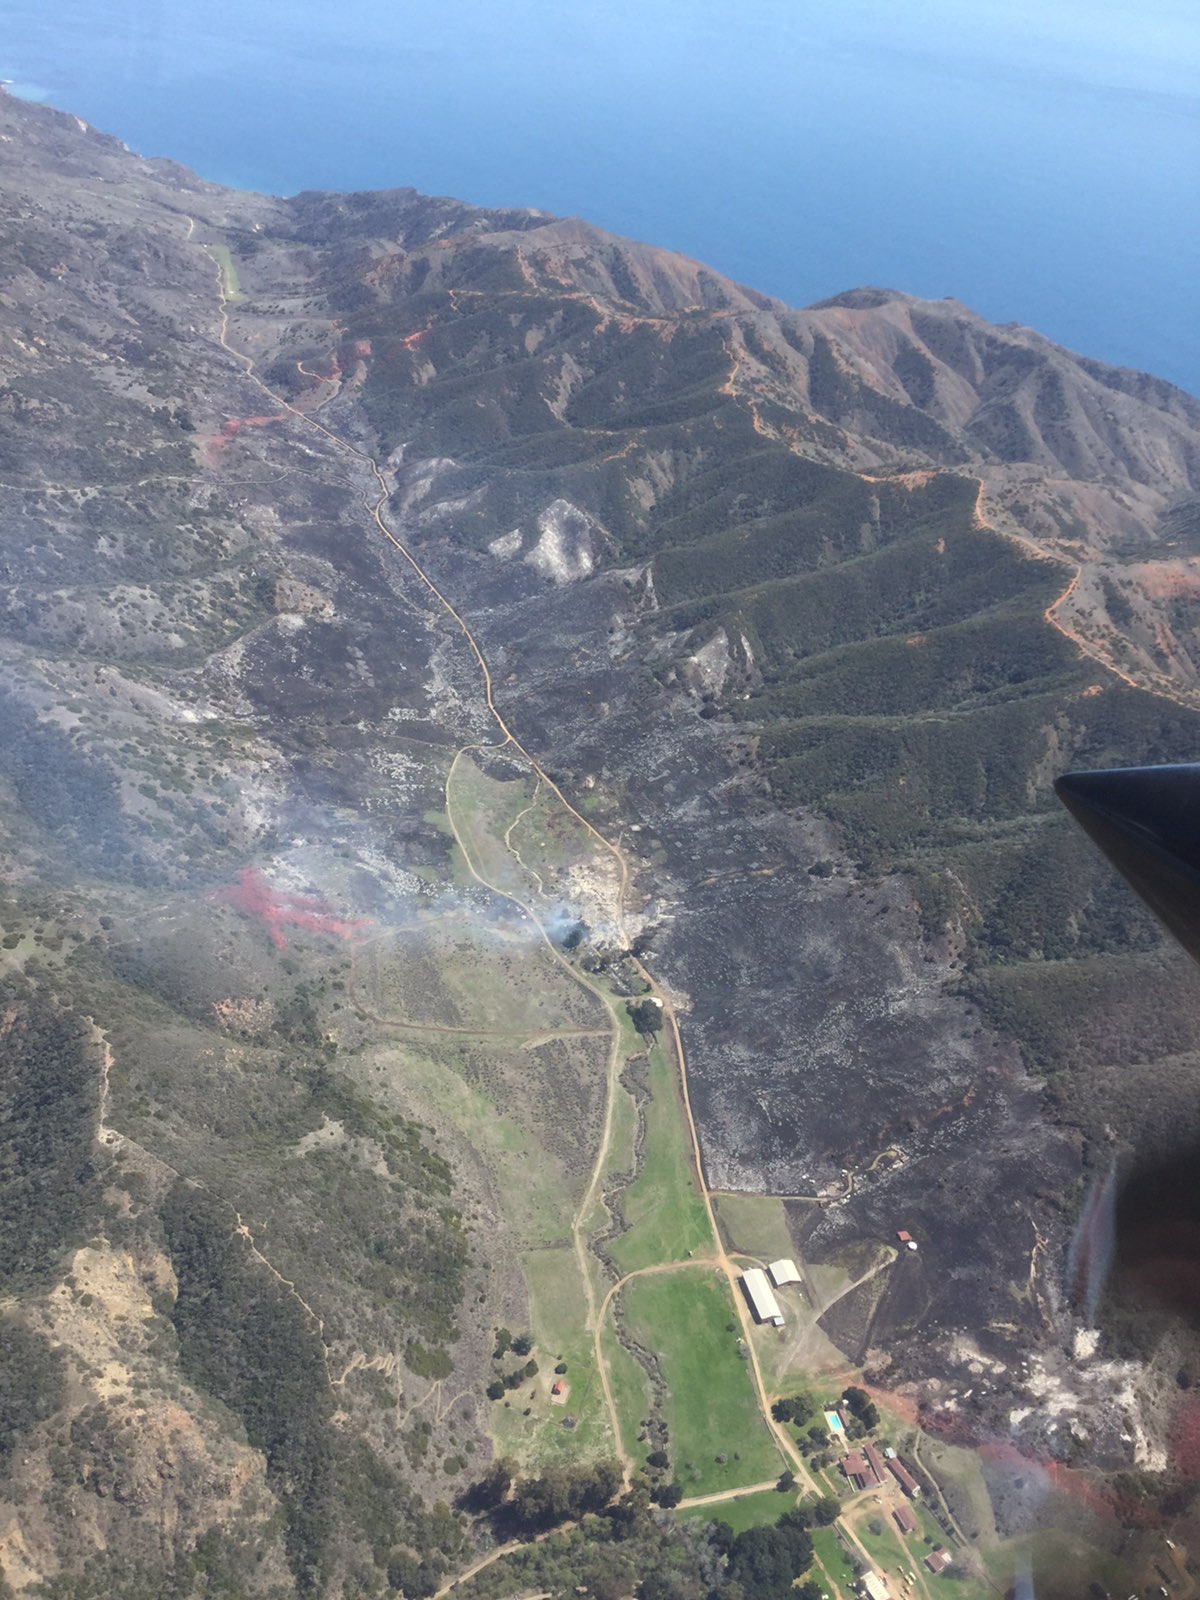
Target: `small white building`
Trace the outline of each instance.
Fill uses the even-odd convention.
[[[760,1323],[770,1323],[776,1327],[784,1325],[784,1317],[769,1283],[766,1274],[760,1267],[746,1269],[741,1278],[741,1283],[756,1320]]]
[[[881,1575],[872,1571],[868,1571],[863,1574],[861,1582],[862,1591],[868,1600],[890,1600],[890,1592],[886,1582]]]
[[[803,1281],[794,1260],[782,1258],[769,1264],[767,1270],[772,1283],[777,1289],[792,1284],[799,1284]]]

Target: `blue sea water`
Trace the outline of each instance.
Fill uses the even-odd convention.
[[[0,52],[0,74],[151,154],[171,155],[214,180],[276,192],[409,185],[487,205],[533,205],[682,251],[796,305],[866,282],[962,300],[992,320],[1023,322],[1084,353],[1152,371],[1200,393],[1200,322],[1194,298],[1200,254],[1200,7],[1188,0],[631,0],[54,0],[10,0]]]

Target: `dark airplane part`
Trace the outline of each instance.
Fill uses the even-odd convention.
[[[1066,774],[1055,782],[1056,792],[1071,814],[1190,955],[1200,964],[1200,763]]]
[[[1165,1151],[1157,1144],[1134,1154],[1105,1228],[1102,1205],[1095,1205],[1077,1235],[1076,1270],[1094,1308],[1111,1268],[1109,1290],[1126,1315],[1145,1316],[1153,1304],[1200,1326],[1200,1190],[1195,1181],[1200,1155],[1194,1144]],[[1061,777],[1054,786],[1067,809],[1194,960],[1200,963],[1200,764],[1075,773]],[[1100,1322],[1113,1313],[1100,1309]]]

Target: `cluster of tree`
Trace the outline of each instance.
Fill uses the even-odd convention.
[[[534,1345],[533,1337],[528,1332],[515,1335],[506,1327],[497,1327],[496,1332],[496,1341],[493,1351],[493,1361],[500,1362],[510,1353],[518,1357],[530,1357],[523,1365],[508,1371],[498,1371],[486,1389],[487,1398],[494,1401],[502,1399],[505,1393],[515,1390],[524,1382],[536,1376],[539,1370],[537,1361],[530,1356]]]
[[[0,1472],[4,1469],[23,1438],[30,1430],[58,1410],[64,1387],[64,1358],[41,1333],[27,1328],[10,1316],[0,1321]]]
[[[584,1592],[593,1600],[624,1600],[635,1594],[646,1600],[709,1600],[724,1579],[727,1551],[734,1535],[725,1524],[680,1522],[652,1511],[643,1492],[636,1488],[599,1514],[589,1515],[581,1525],[560,1530],[536,1542],[529,1542],[480,1572],[470,1584],[475,1600],[505,1600],[515,1594],[546,1593],[569,1596]]]
[[[493,1353],[493,1359],[500,1360],[511,1350],[513,1354],[523,1357],[529,1356],[533,1348],[533,1340],[531,1335],[524,1333],[514,1336],[505,1326],[496,1329],[496,1343]]]
[[[493,1461],[483,1476],[467,1487],[459,1497],[458,1502],[463,1509],[475,1513],[494,1511],[504,1503],[517,1477],[517,1463],[510,1457],[499,1457]]]
[[[300,1586],[319,1593],[328,1575],[336,1496],[331,1418],[333,1407],[319,1330],[297,1301],[252,1259],[246,1240],[232,1230],[228,1208],[210,1194],[179,1179],[168,1194],[161,1215],[179,1288],[172,1312],[183,1367],[194,1382],[223,1401],[242,1419],[250,1442],[265,1453],[268,1479],[286,1507],[288,1558]]]
[[[746,1600],[795,1600],[795,1582],[812,1566],[813,1546],[809,1532],[810,1514],[807,1508],[800,1507],[783,1515],[774,1526],[751,1528],[735,1536],[728,1554],[728,1580],[737,1587]]]
[[[84,1026],[77,1017],[35,993],[19,977],[0,983],[0,1005],[10,1017],[4,1042],[4,1070],[0,1086],[0,1291],[9,1292],[21,1283],[54,1274],[61,1251],[83,1239],[100,1202],[94,1135],[99,1079],[95,1063],[88,1059]]]
[[[441,1506],[426,1511],[392,1464],[332,1423],[334,1404],[320,1331],[311,1314],[252,1254],[228,1207],[207,1191],[177,1180],[159,1212],[179,1289],[171,1314],[179,1340],[181,1366],[194,1385],[221,1400],[242,1420],[249,1441],[264,1453],[268,1480],[285,1511],[285,1549],[300,1594],[326,1593],[336,1573],[362,1572],[363,1592],[375,1592],[380,1568],[414,1550],[431,1594],[449,1556],[458,1554],[465,1534],[460,1519]]]
[[[261,1593],[264,1552],[261,1541],[261,1524],[250,1523],[249,1527],[213,1528],[203,1531],[192,1546],[159,1563],[129,1558],[112,1549],[90,1557],[79,1569],[66,1568],[36,1585],[38,1600],[109,1600],[118,1595],[125,1600],[235,1600]],[[0,1600],[15,1600],[15,1593],[0,1575]]]
[[[545,1536],[487,1568],[472,1583],[478,1600],[497,1600],[516,1592],[588,1593],[595,1600],[621,1600],[633,1593],[641,1600],[820,1600],[821,1588],[814,1580],[799,1581],[812,1564],[811,1522],[822,1519],[817,1507],[801,1506],[783,1515],[775,1526],[736,1534],[725,1522],[682,1523],[655,1513],[643,1483],[592,1514],[562,1487],[554,1492],[555,1508],[560,1518],[586,1516],[582,1525]],[[506,1497],[525,1494],[512,1461],[498,1461],[471,1491],[471,1509],[490,1511],[497,1534],[546,1533],[545,1524],[519,1523],[510,1515]],[[610,1463],[603,1483],[594,1487],[593,1504],[609,1485],[614,1494],[621,1475]],[[546,1493],[545,1481],[569,1470],[559,1469],[539,1481],[537,1512]]]
[[[851,1386],[845,1392],[843,1399],[850,1412],[861,1424],[864,1430],[869,1431],[878,1426],[879,1420],[878,1412],[868,1393],[859,1387]]]
[[[499,1509],[498,1519],[507,1527],[524,1534],[534,1533],[606,1508],[620,1489],[622,1477],[619,1465],[609,1459],[590,1464],[549,1466],[540,1476],[516,1480],[511,1483],[508,1500]]]
[[[791,1422],[799,1426],[816,1410],[812,1394],[802,1391],[792,1396],[777,1400],[772,1406],[772,1414],[779,1422]]]
[[[488,1385],[485,1392],[489,1399],[495,1401],[503,1398],[505,1393],[517,1389],[522,1383],[535,1377],[539,1370],[538,1363],[532,1358],[522,1366],[492,1380]]]

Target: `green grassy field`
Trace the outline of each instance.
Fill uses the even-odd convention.
[[[774,1196],[748,1195],[721,1195],[714,1198],[714,1206],[727,1249],[733,1252],[747,1254],[764,1261],[793,1257],[795,1250],[783,1202]]]
[[[920,1438],[921,1465],[947,1496],[962,1527],[982,1546],[993,1544],[997,1538],[994,1516],[979,1457],[975,1452],[922,1434]],[[906,1439],[894,1440],[901,1451],[908,1447]],[[930,1532],[936,1526],[931,1520]]]
[[[783,1471],[784,1461],[760,1413],[748,1365],[738,1356],[739,1327],[726,1283],[714,1271],[700,1268],[636,1279],[620,1292],[632,1335],[657,1353],[668,1392],[665,1408],[672,1465],[686,1497],[768,1480]]]
[[[703,1506],[681,1507],[676,1514],[685,1521],[702,1522],[723,1521],[737,1533],[752,1527],[774,1525],[784,1513],[794,1508],[796,1501],[795,1493],[781,1493],[776,1490],[766,1490]]]
[[[882,1507],[871,1507],[854,1517],[854,1530],[876,1566],[887,1576],[894,1590],[901,1587],[900,1571],[917,1570],[932,1593],[950,1600],[988,1600],[996,1592],[981,1578],[961,1579],[930,1573],[924,1565],[925,1558],[934,1547],[948,1548],[953,1556],[957,1551],[926,1509],[918,1502],[910,1507],[917,1517],[921,1531],[906,1538],[900,1533],[892,1516]],[[881,1524],[883,1531],[877,1535],[872,1533],[869,1526],[871,1520]],[[1006,1581],[1012,1577],[1011,1564],[1007,1568]],[[927,1535],[933,1543],[924,1542]]]
[[[438,1110],[448,1124],[458,1130],[497,1176],[497,1188],[516,1238],[524,1248],[534,1248],[563,1240],[565,1219],[571,1216],[574,1204],[569,1181],[559,1161],[539,1147],[531,1134],[466,1078],[467,1046],[449,1042],[424,1049],[417,1043],[406,1043],[386,1046],[375,1053],[362,1081],[369,1088],[374,1080],[397,1076],[406,1085],[406,1096]]]
[[[609,1379],[624,1447],[636,1465],[641,1465],[650,1447],[639,1435],[643,1421],[649,1417],[651,1408],[649,1381],[646,1374],[636,1360],[620,1343],[611,1325],[611,1318],[607,1318],[602,1337],[603,1348],[608,1360]]]
[[[603,1170],[606,1177],[627,1174],[633,1169],[638,1121],[634,1099],[619,1085],[613,1101],[611,1134],[608,1153]],[[620,1037],[619,1054],[623,1064],[642,1053],[645,1044],[634,1028],[623,1001],[617,996],[614,1011]],[[583,1222],[589,1232],[607,1227],[612,1217],[604,1204],[602,1195],[598,1192],[594,1206]]]
[[[618,1273],[640,1273],[616,1297],[630,1336],[655,1354],[666,1389],[663,1405],[673,1471],[688,1498],[774,1480],[785,1464],[759,1408],[751,1373],[740,1352],[741,1327],[725,1278],[700,1263],[716,1243],[693,1165],[693,1153],[674,1062],[660,1043],[646,1049],[617,1000],[613,1009],[622,1033],[618,1055],[647,1092],[641,1098],[616,1088],[605,1173],[627,1172],[633,1162],[640,1099],[640,1170],[618,1201],[625,1228],[607,1246]],[[587,1297],[578,1259],[568,1237],[573,1208],[562,1173],[514,1105],[500,1118],[490,1100],[461,1078],[446,1088],[458,1122],[502,1177],[506,1211],[523,1247],[520,1258],[539,1373],[491,1407],[490,1428],[497,1449],[533,1471],[551,1462],[616,1453],[587,1317]],[[499,889],[536,905],[558,894],[561,874],[570,863],[595,857],[595,842],[528,780],[496,780],[464,754],[453,768],[448,797],[460,841],[458,875],[466,878],[466,861]],[[449,1010],[493,1028],[606,1024],[604,1002],[559,990],[574,987],[571,974],[547,953],[544,961],[506,949],[484,958],[451,936],[444,951],[430,951]],[[784,1204],[773,1196],[719,1196],[715,1208],[727,1249],[763,1261],[796,1254]],[[622,1444],[636,1464],[648,1448],[640,1433],[653,1403],[648,1376],[619,1342],[610,1316],[601,1335]],[[736,1531],[775,1522],[795,1499],[768,1489],[679,1513],[686,1521],[723,1520]],[[791,1372],[798,1319],[810,1320],[812,1309],[797,1289],[788,1332],[757,1330],[755,1337],[770,1381],[821,1391],[820,1378]],[[879,1536],[865,1532],[867,1517],[854,1518],[867,1549],[889,1576],[920,1558],[882,1516]],[[843,1591],[848,1573],[831,1530],[821,1530],[821,1575]],[[862,1272],[859,1262],[820,1269],[817,1290],[834,1296]],[[557,1363],[565,1361],[569,1398],[563,1407],[550,1402]],[[609,1222],[599,1190],[583,1225],[590,1234]],[[597,1305],[608,1287],[598,1260],[585,1266]],[[975,1600],[973,1588],[955,1584],[956,1600]],[[503,841],[510,827],[520,861]],[[645,1272],[675,1262],[679,1272]]]
[[[535,1378],[500,1401],[492,1402],[490,1426],[498,1454],[514,1455],[525,1466],[539,1466],[555,1459],[576,1460],[614,1455],[614,1445],[584,1312],[585,1303],[577,1259],[569,1246],[526,1252],[520,1263],[529,1293],[531,1325],[539,1371]],[[567,1364],[568,1403],[560,1406],[551,1401],[549,1390],[556,1377],[554,1367],[561,1360]]]
[[[601,873],[616,872],[615,861],[597,838],[542,785],[531,777],[497,779],[487,775],[470,752],[456,758],[447,785],[453,822],[476,869],[496,887],[532,903],[543,897],[557,904],[569,894],[569,868],[583,865]]]
[[[1115,1597],[1137,1592],[1137,1570],[1112,1553],[1103,1551],[1065,1530],[1053,1529],[1028,1536],[1007,1540],[984,1553],[984,1566],[994,1584],[1004,1586],[1010,1583],[1014,1572],[1031,1570],[1033,1578],[1033,1593],[1041,1592],[1039,1576],[1062,1583],[1065,1574],[1078,1578],[1080,1594],[1086,1593],[1088,1582],[1097,1581]],[[995,1588],[985,1591],[981,1584],[971,1589],[959,1585],[959,1594],[966,1600],[976,1600],[976,1596],[995,1595]]]
[[[811,1529],[811,1534],[815,1553],[814,1572],[819,1578],[823,1578],[831,1593],[844,1589],[853,1578],[853,1567],[843,1551],[833,1527]]]
[[[221,276],[222,292],[228,301],[233,302],[244,300],[245,296],[241,290],[237,273],[228,247],[222,244],[213,244],[208,247],[218,264]]]
[[[853,1517],[853,1529],[870,1556],[874,1564],[892,1583],[893,1587],[899,1587],[899,1572],[910,1570],[928,1554],[928,1549],[919,1538],[913,1547],[903,1538],[885,1507],[868,1507],[866,1512]],[[882,1528],[881,1534],[873,1534],[868,1526],[872,1521]]]
[[[537,882],[504,844],[504,833],[532,801],[533,785],[522,780],[500,781],[490,777],[480,769],[468,752],[457,757],[447,778],[447,792],[453,824],[474,869],[497,889],[527,900],[537,894]]]
[[[624,1273],[661,1262],[686,1260],[691,1254],[711,1251],[713,1241],[705,1207],[695,1178],[691,1149],[674,1069],[663,1048],[656,1044],[646,1063],[650,1098],[643,1107],[645,1123],[642,1170],[622,1196],[622,1210],[628,1228],[610,1247],[614,1260]]]

